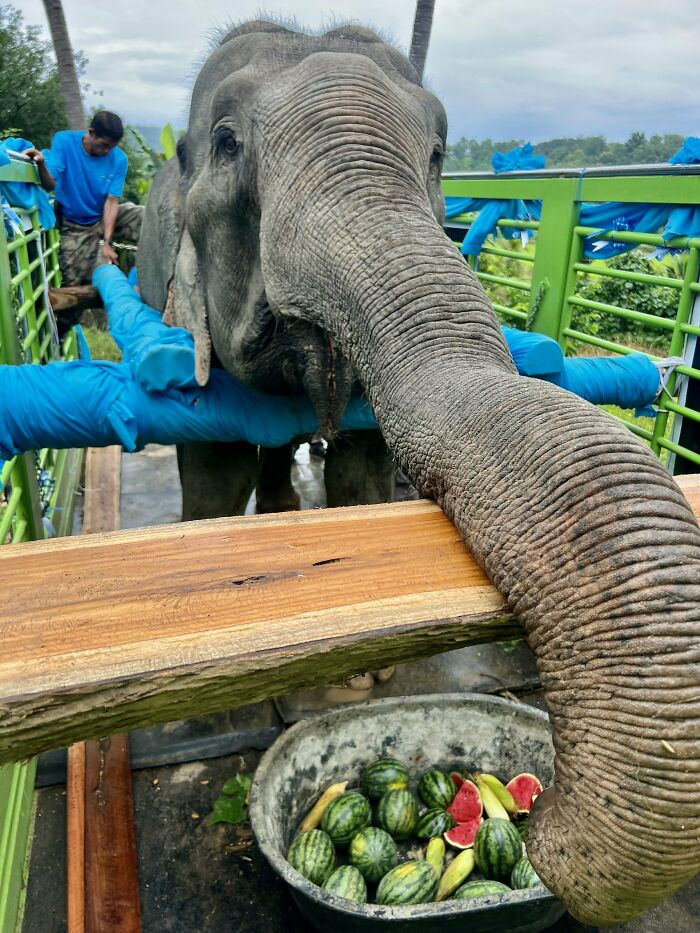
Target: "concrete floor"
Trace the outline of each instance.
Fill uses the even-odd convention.
[[[144,933],[312,933],[261,855],[247,826],[209,825],[204,821],[225,781],[240,771],[253,772],[262,752],[284,727],[278,711],[293,718],[304,714],[303,703],[280,708],[270,701],[235,712],[143,730],[132,735],[133,782]],[[523,644],[464,649],[400,668],[395,678],[375,692],[379,696],[441,692],[512,692],[541,707],[542,697],[536,689],[536,671],[531,653]],[[57,753],[41,762],[45,786],[37,792],[37,816],[23,933],[66,933],[65,876],[65,784],[62,757]],[[181,502],[173,448],[150,447],[139,454],[124,456],[122,472],[122,528],[177,521]],[[691,933],[700,929],[700,875],[694,883],[640,920],[612,929],[618,933]],[[321,463],[300,450],[294,480],[306,508],[322,505]],[[586,929],[567,916],[549,933],[582,933]]]

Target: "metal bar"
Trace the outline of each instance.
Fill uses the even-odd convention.
[[[531,263],[535,262],[535,254],[526,253],[523,251],[508,250],[500,247],[486,245],[482,248],[481,253],[483,254],[500,256],[520,261]]]
[[[502,276],[478,272],[477,275],[480,280],[510,288],[518,289],[529,292],[531,287],[531,283],[520,280],[509,278]]]
[[[670,411],[683,417],[700,423],[700,412],[681,404],[677,404],[673,401],[666,399],[663,406]]]
[[[645,284],[678,289],[682,288],[682,280],[669,277],[615,269],[590,263],[576,262],[573,268],[578,272],[588,275],[622,279]]]
[[[681,237],[666,241],[658,234],[652,234],[629,231],[606,231],[600,228],[579,226],[574,227],[574,232],[577,236],[586,237],[595,235],[599,239],[603,241],[612,241],[637,245],[647,245],[662,247],[684,249],[700,247],[700,238]]]
[[[668,330],[675,330],[677,324],[674,320],[659,317],[630,309],[626,309],[573,295],[569,295],[566,301],[575,306],[599,311],[623,318],[636,321],[650,326]]]
[[[657,442],[659,446],[665,449],[683,457],[688,460],[697,465],[700,465],[700,454],[696,453],[673,442],[664,437],[660,437]]]
[[[502,314],[510,316],[520,320],[526,321],[528,316],[526,312],[520,311],[516,309],[513,309],[495,302],[491,302],[493,308]]]
[[[595,346],[613,353],[617,353],[625,355],[635,352],[632,348],[596,337],[566,326],[562,332],[563,335],[572,339]]]

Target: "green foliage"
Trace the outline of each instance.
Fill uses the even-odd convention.
[[[127,156],[129,165],[123,193],[123,200],[138,203],[144,203],[152,182],[153,177],[157,169],[163,161],[163,157],[151,148],[137,129],[131,125],[127,125],[120,146]]]
[[[23,136],[39,148],[49,145],[52,136],[60,130],[69,129],[51,43],[42,39],[40,26],[27,26],[20,11],[11,6],[0,6],[0,125],[3,129],[2,137]],[[79,53],[75,57],[79,77],[83,73],[86,59]]]
[[[171,124],[167,123],[161,130],[160,139],[163,154],[166,160],[174,157],[176,153],[176,148],[177,142],[173,128]]]
[[[98,360],[105,360],[115,362],[121,362],[121,353],[109,332],[96,326],[85,326],[83,330],[93,359]]]
[[[652,285],[616,278],[590,276],[580,285],[579,294],[584,298],[668,319],[675,319],[679,300],[678,290],[657,285]],[[669,333],[640,323],[610,314],[594,312],[576,308],[572,317],[573,327],[590,333],[599,333],[603,338],[627,344],[640,344],[653,349],[668,350]],[[654,260],[636,250],[610,259],[605,264],[608,268],[646,274],[664,275],[670,278],[676,278],[674,267]],[[596,316],[593,332],[589,319],[591,315]],[[598,264],[593,262],[592,269]]]
[[[625,142],[611,142],[600,136],[561,138],[543,141],[535,144],[536,153],[547,156],[547,167],[641,164],[665,162],[681,147],[685,137],[678,134],[655,134],[647,138],[645,133],[634,131]],[[514,147],[523,145],[527,140],[518,139],[498,141],[463,138],[447,146],[445,171],[488,171],[492,170],[491,159],[496,151],[506,152]]]
[[[223,822],[231,824],[239,824],[247,820],[248,806],[248,797],[252,780],[250,775],[239,774],[226,781],[222,789],[222,793],[215,802],[213,810],[207,819],[210,825]]]

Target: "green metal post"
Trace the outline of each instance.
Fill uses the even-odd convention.
[[[558,178],[550,180],[542,203],[542,214],[539,228],[533,273],[529,315],[532,331],[546,335],[558,341],[562,340],[562,317],[564,313],[567,277],[570,266],[570,253],[572,242],[570,232],[577,223],[579,206],[576,200],[578,180],[574,178]]]

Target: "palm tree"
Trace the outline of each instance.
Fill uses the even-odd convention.
[[[59,78],[64,100],[67,118],[71,129],[76,130],[85,129],[85,117],[73,52],[71,46],[66,22],[61,0],[43,0],[58,66]]]
[[[417,0],[409,58],[422,81],[425,63],[429,45],[435,5],[435,0]]]

